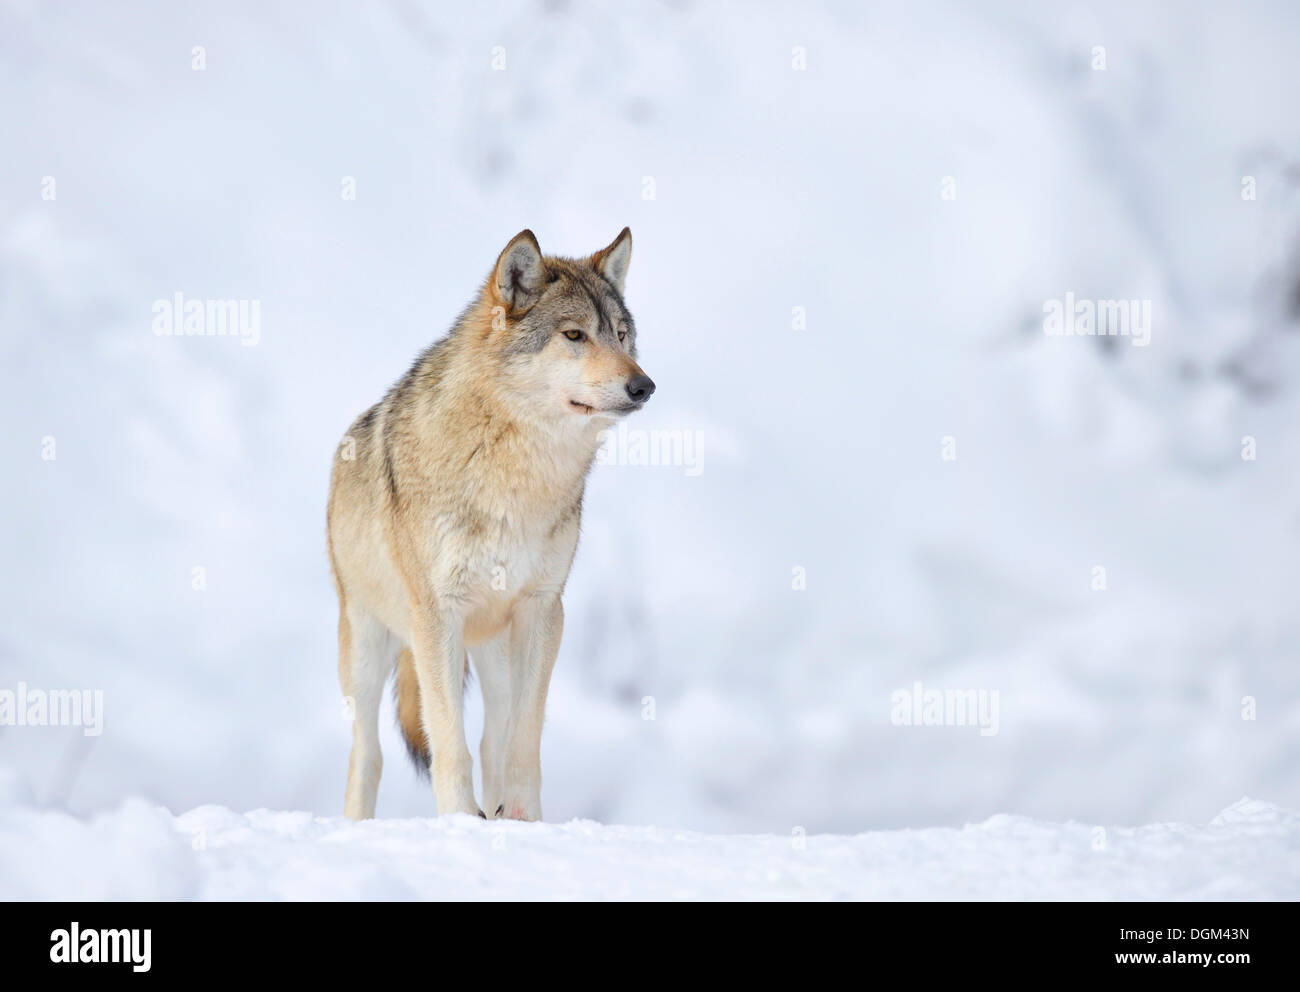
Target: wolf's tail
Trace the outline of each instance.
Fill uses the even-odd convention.
[[[430,771],[431,753],[421,716],[420,693],[411,650],[404,645],[398,654],[394,691],[398,723],[412,761],[423,776],[428,777]]]

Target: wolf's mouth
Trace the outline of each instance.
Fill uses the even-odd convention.
[[[639,411],[645,403],[630,403],[616,407],[601,409],[573,400],[569,400],[570,406],[586,415],[597,413],[604,415],[619,415]]]

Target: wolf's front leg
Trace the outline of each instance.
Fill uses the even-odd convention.
[[[411,646],[420,693],[422,722],[432,750],[432,778],[439,814],[464,813],[484,816],[474,797],[471,755],[466,745],[462,707],[466,659],[461,618],[451,613],[431,607],[417,610]]]
[[[511,631],[508,627],[503,633],[473,649],[472,655],[484,702],[484,724],[480,750],[482,770],[482,806],[490,819],[499,815],[496,810],[504,810],[504,767],[512,706],[511,699],[513,674],[512,669]]]
[[[520,604],[514,613],[511,636],[512,711],[504,759],[502,817],[523,820],[541,820],[541,796],[540,746],[547,693],[563,630],[563,609],[558,594],[535,594]]]

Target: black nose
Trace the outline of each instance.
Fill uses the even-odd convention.
[[[655,391],[656,387],[654,382],[647,375],[641,374],[630,379],[625,387],[630,398],[636,402],[645,402]]]

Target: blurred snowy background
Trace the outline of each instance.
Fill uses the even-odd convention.
[[[84,815],[134,794],[182,811],[203,803],[340,813],[349,741],[336,679],[334,597],[324,549],[324,507],[331,452],[349,423],[452,323],[510,236],[527,225],[550,253],[584,254],[630,225],[636,240],[627,293],[657,397],[629,428],[700,431],[703,471],[604,464],[593,472],[544,743],[546,818],[778,833],[957,824],[1002,812],[1086,822],[1205,821],[1243,794],[1300,807],[1300,107],[1300,9],[1289,3],[942,3],[42,3],[0,2],[0,509],[0,687],[103,689],[105,730],[0,727],[0,792]],[[1043,305],[1065,296],[1151,300],[1151,343],[1044,335]],[[892,724],[890,695],[914,684],[999,691],[999,732]],[[153,301],[185,296],[261,300],[261,341],[153,335]],[[401,751],[388,708],[380,816],[431,815],[434,800]],[[482,706],[469,694],[475,747]]]

